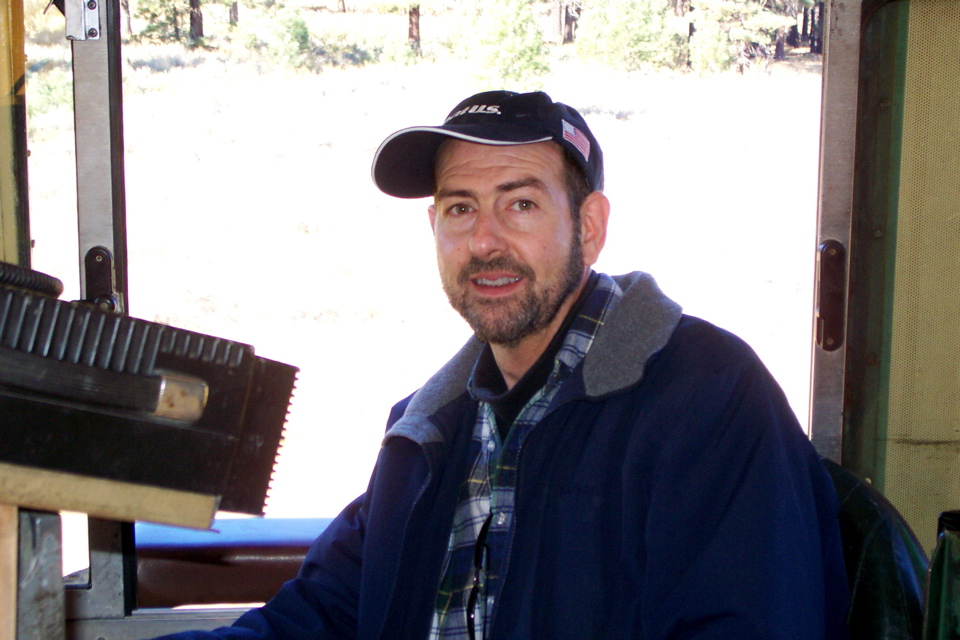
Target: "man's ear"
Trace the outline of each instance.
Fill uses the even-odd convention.
[[[610,210],[610,203],[606,196],[600,191],[593,191],[584,201],[580,209],[581,241],[584,262],[585,266],[591,266],[596,263],[605,244],[607,228]]]
[[[429,220],[431,228],[435,234],[435,227],[436,209],[434,204],[428,205],[428,212]]]

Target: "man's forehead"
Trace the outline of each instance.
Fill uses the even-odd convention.
[[[551,141],[517,145],[491,145],[460,140],[451,138],[443,143],[437,153],[435,163],[435,177],[439,180],[441,176],[451,171],[462,167],[509,168],[522,166],[529,170],[537,169],[539,173],[554,173],[558,176],[563,164],[563,151],[559,145]]]

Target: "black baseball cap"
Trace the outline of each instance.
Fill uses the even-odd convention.
[[[592,190],[603,190],[603,153],[583,118],[575,109],[553,100],[544,92],[520,93],[505,91],[490,91],[474,95],[458,104],[450,113],[442,125],[411,127],[395,132],[382,143],[376,153],[372,168],[373,181],[384,193],[401,198],[419,198],[433,195],[435,191],[434,169],[436,152],[444,140],[451,138],[491,145],[518,145],[549,141],[554,141],[569,151],[583,169]]]

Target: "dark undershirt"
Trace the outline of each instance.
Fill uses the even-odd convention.
[[[570,326],[578,315],[586,300],[595,288],[599,277],[596,272],[592,272],[583,290],[569,310],[562,324],[543,353],[512,389],[508,389],[505,381],[495,361],[491,349],[485,348],[481,353],[475,372],[475,388],[478,398],[490,404],[496,417],[497,427],[502,441],[504,441],[515,419],[534,394],[545,385],[553,369],[555,358],[563,344]]]

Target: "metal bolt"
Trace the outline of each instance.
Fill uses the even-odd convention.
[[[119,307],[116,299],[110,295],[100,295],[92,302],[96,307],[102,311],[111,313],[116,311]]]
[[[98,35],[98,30],[94,28],[88,29],[87,36],[91,38],[96,38]]]
[[[86,5],[89,10],[95,10],[97,7],[97,2],[94,0],[89,0]]]

